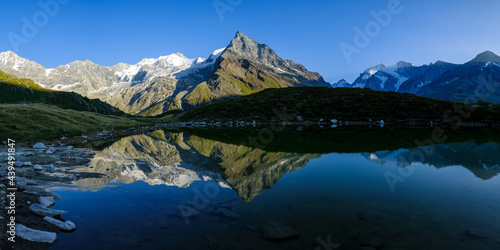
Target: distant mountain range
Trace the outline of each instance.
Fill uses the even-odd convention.
[[[189,109],[202,104],[212,102],[219,99],[250,94],[268,88],[303,86],[329,86],[318,73],[310,72],[303,66],[292,61],[282,59],[271,49],[267,46],[247,37],[244,33],[238,32],[227,47],[215,51],[207,58],[188,59],[184,55],[177,53],[153,59],[144,59],[134,65],[121,63],[108,67],[98,65],[88,60],[84,61],[77,61],[51,69],[46,68],[39,63],[22,58],[10,51],[0,53],[0,70],[18,77],[29,78],[45,89],[73,92],[92,98],[97,98],[110,104],[129,114],[156,115],[169,110],[180,109]]]
[[[410,93],[422,96],[446,100],[462,102],[475,102],[478,100],[499,104],[500,102],[500,57],[489,50],[478,55],[472,60],[464,64],[454,64],[441,61],[432,64],[420,66],[416,66],[407,62],[401,61],[392,66],[386,66],[382,64],[366,69],[352,84],[342,80],[332,85],[332,87],[369,88],[374,90],[391,91],[396,91],[402,93]]]
[[[189,110],[201,105],[224,99],[247,95],[270,88],[278,88],[312,86],[359,88],[369,88],[376,90],[409,93],[432,98],[462,102],[474,102],[481,101],[500,104],[500,57],[489,51],[484,52],[465,64],[455,64],[439,61],[428,65],[418,66],[402,61],[392,66],[377,65],[366,70],[351,84],[343,80],[331,85],[325,81],[320,74],[308,71],[303,65],[281,58],[268,46],[248,37],[244,33],[238,32],[225,48],[216,50],[206,58],[189,59],[180,53],[176,53],[154,59],[147,58],[133,65],[122,63],[107,67],[96,64],[90,61],[77,61],[51,69],[46,68],[38,63],[22,58],[10,51],[0,53],[0,70],[17,77],[31,79],[43,89],[76,93],[89,98],[96,98],[130,114],[147,116],[158,115],[170,110]]]

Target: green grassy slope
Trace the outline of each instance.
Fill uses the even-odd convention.
[[[186,105],[191,108],[223,99],[252,94],[270,88],[283,88],[301,86],[309,86],[304,83],[302,83],[294,76],[288,76],[284,74],[280,74],[274,70],[261,64],[245,59],[234,53],[226,52],[218,59],[213,74],[209,80],[195,87],[193,91],[188,94],[184,99]],[[302,79],[309,84],[322,84],[317,81],[307,81]]]
[[[75,93],[54,91],[53,90],[45,89],[33,82],[32,80],[24,78],[17,78],[14,76],[0,71],[0,103],[11,104],[42,103],[54,105],[61,108],[82,111],[90,111],[104,114],[119,115],[124,115],[124,113],[108,104],[96,99],[90,99]]]
[[[5,140],[9,138],[17,140],[25,140],[48,139],[63,135],[74,135],[83,134],[100,131],[104,129],[123,129],[133,127],[150,125],[164,121],[160,119],[123,116],[107,115],[90,112],[62,109],[51,105],[41,104],[0,104],[0,139]],[[62,129],[63,127],[67,132],[63,134]]]
[[[179,121],[187,121],[236,120],[240,119],[249,121],[254,120],[260,121],[283,120],[293,121],[298,116],[302,116],[306,120],[332,119],[356,121],[381,120],[389,121],[428,120],[442,120],[445,113],[449,111],[450,117],[458,115],[455,110],[455,106],[462,107],[470,104],[464,104],[393,92],[374,91],[369,89],[334,88],[312,87],[299,87],[295,88],[267,89],[254,94],[205,105],[178,115],[175,119]],[[467,118],[467,121],[476,121],[491,120],[500,121],[500,105],[493,105],[488,104],[479,106],[465,106],[476,110]]]
[[[151,125],[168,120],[172,115],[166,114],[158,118],[133,117],[122,112],[108,104],[96,99],[89,99],[75,93],[62,92],[45,89],[36,84],[32,80],[13,76],[0,71],[0,139],[5,140],[9,138],[17,140],[26,140],[49,139],[63,135],[77,135],[112,129],[123,129],[133,127]]]

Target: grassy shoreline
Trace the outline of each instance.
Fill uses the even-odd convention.
[[[127,116],[104,115],[92,112],[82,111],[68,110],[45,104],[0,104],[0,138],[2,141],[8,138],[27,141],[52,139],[58,137],[79,135],[93,133],[104,130],[122,129],[126,129],[134,127],[151,126],[156,124],[165,122],[170,117],[156,118],[150,118]]]
[[[378,121],[405,122],[409,121],[420,122],[432,121],[441,122],[454,121],[458,116],[469,122],[500,122],[500,105],[486,104],[468,104],[435,99],[418,96],[411,94],[404,94],[393,92],[376,91],[369,89],[334,88],[318,87],[295,87],[297,88],[267,89],[254,94],[220,101],[198,107],[192,110],[180,113],[172,119],[179,122],[196,121],[233,121],[237,120],[252,121],[295,121],[299,115],[303,120],[315,121],[335,119],[341,121]]]
[[[444,126],[449,127],[456,126],[476,128],[500,128],[500,105],[485,104],[475,105],[445,101],[399,93],[375,91],[367,89],[336,89],[316,87],[296,87],[298,88],[269,89],[250,95],[222,101],[201,106],[189,111],[171,111],[157,117],[144,117],[122,114],[118,115],[102,114],[94,112],[65,109],[52,105],[36,103],[26,104],[0,104],[0,143],[8,138],[24,141],[44,140],[97,133],[104,130],[132,130],[121,134],[133,133],[135,129],[148,126],[157,128],[168,126],[172,127],[207,126],[221,127],[244,126],[329,126],[333,124],[331,120],[338,121],[337,125],[378,126],[383,119],[385,126]]]

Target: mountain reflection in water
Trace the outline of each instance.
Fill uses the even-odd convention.
[[[149,134],[136,135],[123,138],[102,150],[97,152],[89,167],[85,167],[76,171],[100,173],[104,175],[100,178],[91,178],[78,180],[75,184],[84,187],[103,187],[112,182],[128,184],[138,181],[143,181],[151,185],[165,185],[183,187],[187,187],[195,181],[215,179],[221,187],[234,189],[244,202],[249,202],[265,190],[273,187],[285,173],[294,171],[306,165],[312,159],[319,157],[323,154],[313,153],[269,152],[262,149],[222,142],[204,138],[185,132],[170,132],[158,130]],[[372,151],[358,153],[373,162],[383,165],[387,162],[393,162],[398,166],[404,168],[417,162],[430,165],[437,168],[452,166],[460,166],[466,168],[479,178],[486,180],[496,176],[500,171],[500,143],[492,142],[487,143],[461,142],[405,149]],[[414,151],[425,152],[432,147],[433,153],[423,158],[415,157],[418,161],[411,162],[411,156]],[[298,151],[302,152],[299,144]]]
[[[76,171],[99,173],[100,177],[80,179],[73,183],[82,190],[92,190],[97,192],[66,190],[56,191],[62,198],[55,206],[71,211],[67,217],[81,226],[74,233],[61,236],[52,249],[110,249],[162,249],[166,247],[178,249],[325,249],[321,242],[340,243],[339,249],[359,249],[363,247],[375,249],[495,249],[500,246],[500,223],[497,212],[500,207],[500,199],[495,191],[500,187],[500,180],[497,176],[500,171],[500,145],[498,138],[489,134],[459,133],[450,132],[450,139],[444,144],[417,147],[414,139],[423,140],[432,133],[427,130],[396,130],[383,129],[361,130],[357,128],[337,129],[289,129],[275,135],[274,140],[267,144],[253,145],[246,139],[258,135],[258,129],[227,129],[174,131],[159,130],[148,134],[129,136],[111,143],[106,142],[99,148],[89,166],[81,167]],[[298,233],[294,237],[278,240],[268,240],[265,226],[273,223],[278,220]],[[207,195],[206,190],[212,184],[220,188],[215,196]],[[70,242],[83,242],[88,236],[94,240],[76,247]],[[433,152],[422,157],[411,157],[419,152]],[[188,208],[189,217],[183,216],[182,208]],[[387,179],[388,172],[393,181]]]

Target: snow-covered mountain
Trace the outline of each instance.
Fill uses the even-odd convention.
[[[489,50],[478,55],[474,59],[447,72],[428,84],[426,88],[422,88],[415,94],[429,97],[456,101],[475,102],[480,101],[500,104],[500,57]]]
[[[380,70],[386,67],[384,64],[379,64],[377,65],[367,69],[362,73],[360,75],[353,83],[353,87],[362,88],[364,88],[367,82],[371,76],[372,76]]]
[[[351,87],[351,84],[346,81],[345,79],[342,79],[340,80],[336,83],[331,84],[332,87]]]
[[[116,93],[120,88],[130,86],[126,84],[136,84],[149,81],[157,77],[167,77],[173,79],[177,79],[187,77],[192,74],[196,76],[200,70],[209,67],[213,67],[216,59],[222,52],[226,48],[222,48],[212,53],[208,59],[202,58],[189,59],[180,53],[175,53],[154,59],[148,58],[142,60],[136,64],[132,65],[125,63],[121,63],[108,67],[101,66],[94,63],[89,60],[83,61],[77,61],[54,68],[46,68],[40,64],[20,57],[12,51],[9,51],[0,53],[0,69],[8,73],[21,77],[30,78],[43,87],[50,89],[64,91],[74,91],[86,96],[93,98],[101,98],[105,97],[110,93]]]
[[[176,53],[156,58],[146,58],[133,65],[122,63],[107,67],[96,64],[89,60],[73,62],[53,68],[46,68],[39,63],[27,60],[10,51],[0,53],[0,70],[18,77],[31,78],[38,84],[45,88],[62,91],[71,91],[92,98],[97,98],[131,114],[156,115],[172,109],[187,109],[222,98],[226,98],[248,94],[272,87],[317,86],[329,86],[318,73],[308,71],[304,66],[289,60],[282,59],[271,49],[267,45],[259,43],[239,31],[226,48],[216,50],[206,58],[200,58],[189,59],[180,53]]]
[[[395,91],[401,92],[400,89],[405,88],[409,88],[405,84],[408,80],[416,78],[420,76],[429,76],[429,72],[432,66],[433,65],[425,65],[417,67],[410,63],[402,61],[388,67],[382,64],[377,65],[366,70],[351,84],[341,83],[344,87],[369,88],[376,90]],[[425,83],[415,86],[415,88],[404,92],[413,92],[417,89],[424,86]],[[332,87],[339,87],[337,84]]]
[[[500,57],[489,50],[478,55],[471,61],[461,65],[438,61],[429,65],[415,66],[410,63],[401,61],[394,65],[386,67],[383,63],[365,70],[352,84],[342,80],[331,86],[335,87],[370,88],[376,90],[391,91],[395,91],[403,93],[410,93],[433,98],[463,102],[467,102],[480,100],[485,102],[500,103]],[[484,87],[487,93],[477,97],[477,91]]]
[[[130,65],[122,63],[111,67],[118,78],[118,82],[127,82],[138,83],[152,80],[157,77],[168,77],[177,79],[189,76],[191,74],[196,74],[199,70],[213,65],[218,57],[223,52],[225,48],[223,48],[213,52],[208,59],[202,58],[189,59],[180,53],[176,53],[166,56],[162,56],[155,59],[147,58],[134,65]]]

